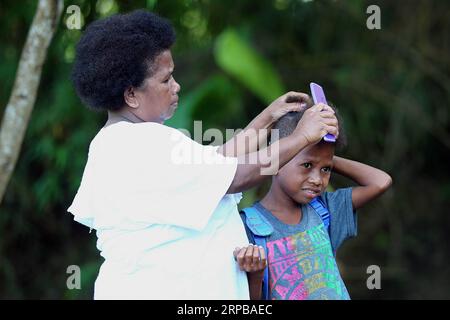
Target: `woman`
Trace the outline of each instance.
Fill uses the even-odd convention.
[[[117,15],[92,23],[85,31],[78,45],[72,77],[76,90],[83,102],[92,108],[108,111],[108,121],[91,142],[87,162],[80,187],[68,211],[74,215],[74,219],[97,232],[97,247],[104,259],[95,284],[94,299],[249,299],[246,274],[239,269],[230,253],[234,248],[247,245],[246,235],[237,210],[240,192],[257,184],[266,176],[260,173],[265,164],[276,161],[282,166],[304,147],[319,140],[327,133],[337,134],[337,120],[328,106],[318,105],[305,115],[295,134],[280,141],[266,150],[257,151],[256,130],[269,127],[285,113],[299,110],[308,99],[306,95],[292,92],[277,99],[249,124],[247,128],[221,147],[204,146],[188,138],[180,132],[163,124],[177,109],[180,86],[173,77],[174,66],[170,49],[175,40],[175,34],[169,21],[145,11],[136,11],[129,14]],[[184,150],[201,155],[201,163],[175,161],[178,154]],[[243,147],[249,138],[250,142],[247,149]]]

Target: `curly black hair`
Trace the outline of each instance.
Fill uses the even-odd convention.
[[[312,104],[308,104],[307,108],[304,109],[298,112],[289,112],[283,116],[274,124],[273,129],[278,129],[279,131],[278,137],[275,135],[272,136],[271,143],[276,142],[277,138],[280,139],[289,136],[295,129],[298,123],[303,116],[304,112],[309,108],[312,107]],[[340,116],[336,107],[333,104],[329,103],[328,104],[334,111],[339,124],[339,135],[335,142],[336,148],[341,149],[347,145],[347,138],[343,126],[342,118]],[[318,143],[329,143],[322,140]]]
[[[137,10],[127,14],[119,14],[93,22],[88,26],[77,45],[75,60],[72,72],[72,80],[77,93],[81,99],[87,106],[97,110],[117,110],[123,107],[125,103],[123,95],[125,90],[130,87],[141,87],[146,77],[152,76],[152,66],[156,57],[164,51],[169,49],[175,41],[175,31],[169,21],[145,10]]]

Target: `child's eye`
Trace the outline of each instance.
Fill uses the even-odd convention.
[[[312,164],[310,163],[303,163],[302,166],[306,168],[307,169],[308,169],[312,167]]]
[[[323,172],[327,173],[331,172],[331,167],[326,167],[322,168]]]

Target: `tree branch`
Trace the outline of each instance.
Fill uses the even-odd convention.
[[[40,0],[21,55],[18,70],[10,99],[6,107],[0,130],[0,204],[2,200],[19,155],[24,136],[35,101],[40,80],[42,68],[47,54],[48,47],[55,31],[61,15],[63,7],[63,0]]]

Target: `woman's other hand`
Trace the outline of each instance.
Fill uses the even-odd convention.
[[[304,109],[308,106],[312,106],[312,100],[307,94],[299,92],[291,91],[274,100],[267,108],[263,111],[266,112],[271,124],[272,124],[279,120],[283,116],[289,112],[296,112],[300,111]]]

